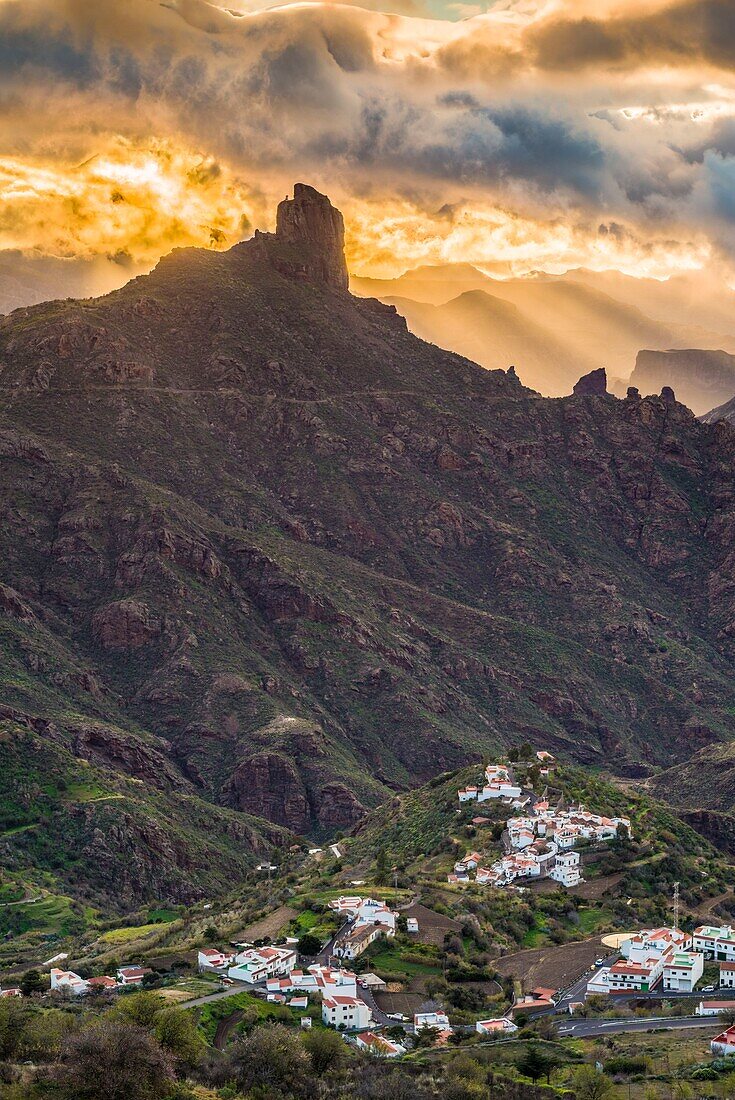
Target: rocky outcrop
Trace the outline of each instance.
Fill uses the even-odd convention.
[[[673,387],[679,395],[679,399],[699,415],[729,400],[735,392],[735,355],[719,350],[686,349],[661,351],[643,349],[639,351],[630,381],[644,393],[660,392],[663,386]]]
[[[598,368],[581,377],[572,389],[575,396],[603,396],[607,394],[607,376],[604,368]]]
[[[311,814],[306,787],[293,760],[274,752],[264,751],[247,758],[235,769],[225,790],[225,795],[229,804],[238,809],[286,827],[297,833],[305,833],[311,828]]]
[[[135,736],[109,726],[94,724],[86,726],[70,727],[74,740],[75,755],[86,760],[94,760],[111,766],[158,789],[181,790],[186,786],[181,774],[162,752],[145,743]]]
[[[132,599],[113,602],[97,609],[92,616],[91,627],[93,635],[104,649],[115,651],[131,651],[139,649],[160,636],[162,632],[162,625],[160,620],[143,601]]]
[[[306,184],[298,183],[294,187],[294,198],[281,201],[277,210],[276,243],[283,248],[277,252],[277,266],[291,275],[296,274],[314,282],[322,283],[336,290],[348,291],[348,274],[344,254],[344,223],[342,215],[331,203],[327,197]]]
[[[316,816],[319,827],[327,833],[352,826],[364,816],[366,809],[352,791],[342,784],[336,783],[330,783],[319,791],[317,799]]]

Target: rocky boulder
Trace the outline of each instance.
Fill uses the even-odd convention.
[[[607,394],[607,380],[605,368],[598,368],[581,377],[572,389],[575,396],[603,396]]]

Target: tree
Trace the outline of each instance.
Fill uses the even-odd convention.
[[[415,1032],[415,1042],[418,1047],[428,1047],[434,1045],[439,1034],[439,1029],[424,1025]]]
[[[36,1011],[29,1014],[22,1032],[22,1051],[24,1056],[35,1061],[49,1061],[59,1056],[62,1050],[65,1039],[79,1027],[78,1018],[66,1011],[55,1008],[44,1011]]]
[[[572,1078],[572,1086],[578,1100],[611,1100],[615,1093],[615,1088],[610,1078],[603,1073],[599,1072],[592,1065],[583,1065],[576,1070]]]
[[[13,1057],[19,1049],[22,1037],[23,1027],[28,1015],[26,1010],[18,998],[1,998],[0,1003],[0,1059],[8,1059]]]
[[[195,1066],[204,1056],[206,1049],[206,1043],[197,1029],[195,1021],[191,1014],[174,1007],[163,1010],[157,1017],[155,1025],[155,1035],[162,1047],[173,1055],[177,1061],[189,1067]]]
[[[554,1041],[558,1036],[558,1026],[552,1015],[539,1016],[535,1022],[535,1029],[539,1037],[547,1041]]]
[[[122,1019],[132,1022],[144,1028],[153,1029],[158,1017],[167,1006],[165,1000],[161,994],[149,991],[142,991],[120,997],[115,1007],[111,1011],[110,1015],[115,1018]]]
[[[158,1100],[170,1093],[175,1080],[171,1058],[154,1038],[141,1027],[129,1021],[106,1019],[88,1026],[65,1042],[61,1063],[57,1066],[56,1077],[62,1095],[70,1100]]]
[[[309,1055],[314,1072],[320,1075],[328,1070],[339,1067],[344,1060],[345,1052],[345,1043],[336,1032],[328,1029],[318,1029],[306,1032],[303,1038],[304,1045]]]
[[[531,1078],[534,1084],[543,1076],[547,1074],[548,1070],[548,1058],[537,1044],[533,1043],[527,1047],[525,1054],[521,1057],[517,1063],[518,1070],[524,1075]]]
[[[229,1055],[232,1072],[239,1087],[245,1093],[257,1088],[298,1096],[305,1096],[311,1074],[310,1060],[304,1045],[296,1034],[281,1024],[258,1026],[248,1035],[233,1045]]]
[[[321,939],[311,932],[307,932],[301,936],[298,942],[298,951],[302,956],[312,957],[318,954],[321,949]]]
[[[22,994],[26,996],[39,992],[45,992],[48,987],[41,973],[36,969],[30,969],[22,977],[20,986]]]

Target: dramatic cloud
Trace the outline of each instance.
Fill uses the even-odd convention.
[[[459,22],[467,6],[403,3],[397,15],[340,4],[296,4],[261,11],[247,0],[225,5],[191,0],[0,0],[0,247],[46,251],[57,256],[112,256],[147,264],[176,243],[224,247],[272,218],[273,204],[301,177],[329,192],[347,212],[351,261],[359,270],[385,273],[419,260],[465,260],[522,270],[583,265],[657,275],[703,264],[714,254],[733,255],[735,152],[735,35],[731,0],[615,4],[589,0],[507,0]]]

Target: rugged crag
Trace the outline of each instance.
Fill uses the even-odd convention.
[[[143,817],[148,806],[167,839],[168,894],[216,889],[212,867],[239,867],[285,828],[301,833],[344,829],[387,796],[505,744],[527,738],[576,759],[629,770],[684,759],[699,747],[733,738],[735,633],[733,428],[703,425],[671,396],[614,398],[602,390],[551,401],[523,388],[514,372],[488,371],[413,337],[393,307],[347,294],[340,215],[313,189],[302,187],[279,210],[277,229],[222,253],[176,250],[149,275],[100,300],[49,303],[15,312],[0,322],[1,690],[9,734],[31,727],[37,747],[53,736],[74,792],[90,766]],[[60,791],[54,809],[32,788],[19,807],[9,791],[2,855],[14,861],[48,859],[40,821],[56,811],[58,831],[81,814],[105,814],[105,852],[111,852],[109,818],[133,811],[111,801],[80,806]],[[198,823],[197,857],[183,868],[182,810]],[[130,829],[133,847],[146,844],[143,829]]]
[[[646,393],[669,385],[679,394],[682,400],[700,414],[728,400],[735,392],[735,356],[723,350],[682,349],[665,351],[647,350],[639,351],[630,381]]]

